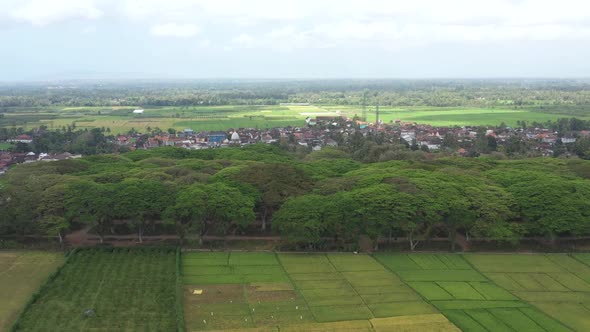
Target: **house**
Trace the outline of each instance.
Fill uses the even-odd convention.
[[[24,134],[22,135],[20,135],[15,138],[12,139],[8,139],[7,142],[14,143],[23,143],[28,144],[33,142],[33,138],[31,136]]]
[[[79,155],[74,155],[66,152],[64,153],[55,154],[51,154],[43,153],[39,154],[39,159],[37,160],[44,161],[53,161],[64,160],[81,158],[83,156]]]
[[[333,147],[338,147],[338,143],[334,140],[330,138],[326,138],[324,141],[324,143],[326,146]]]
[[[227,136],[225,132],[218,131],[220,132],[210,132],[207,136],[209,144],[210,145],[221,145],[226,139],[227,141]]]
[[[119,145],[125,145],[129,143],[129,139],[128,137],[123,135],[120,135],[116,137],[116,143]]]

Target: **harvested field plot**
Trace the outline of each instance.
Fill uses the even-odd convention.
[[[78,251],[72,255],[56,277],[48,283],[41,293],[22,315],[17,327],[17,331],[175,331],[177,326],[175,307],[175,251],[164,249],[91,249]]]
[[[576,254],[572,256],[564,254],[510,255],[496,255],[470,254],[465,257],[478,269],[497,284],[509,291],[521,299],[532,304],[550,316],[560,321],[563,325],[578,331],[586,331],[590,329],[590,272],[590,267],[584,263],[590,258],[588,254]]]
[[[188,330],[215,330],[253,328],[272,328],[281,325],[299,324],[314,321],[311,313],[303,300],[295,290],[283,268],[273,253],[209,252],[197,252],[183,254],[183,280],[185,284],[184,302],[185,317]]]
[[[461,255],[447,254],[414,254],[386,255],[380,254],[375,257],[386,266],[396,273],[415,290],[445,315],[460,328],[466,331],[553,331],[568,330],[563,325],[531,307],[506,290],[493,283],[484,275],[474,269]],[[533,265],[529,264],[522,268],[531,269]],[[538,324],[541,320],[545,324]]]
[[[13,252],[0,252],[0,292],[2,300],[0,302],[0,331],[7,331],[18,314],[32,294],[36,291],[46,278],[64,262],[63,254],[55,253],[22,251],[15,251]]]

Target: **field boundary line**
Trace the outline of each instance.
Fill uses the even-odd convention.
[[[406,286],[411,289],[425,302],[429,304],[436,309],[439,313],[443,313],[437,308],[427,299],[419,292],[412,287],[396,272],[391,269],[387,266],[385,265],[371,254],[370,256],[376,261],[380,264],[388,271],[399,278],[400,281]],[[448,293],[447,291],[443,289],[444,291]],[[412,271],[410,270],[404,270],[407,271]],[[404,254],[402,255],[406,255],[408,254]]]
[[[588,267],[590,267],[590,264],[587,263],[581,260],[571,253],[568,253],[568,256],[572,257],[575,260],[584,265]],[[572,273],[571,271],[570,273]]]
[[[102,278],[97,290],[96,294],[95,294],[90,307],[89,308],[93,310],[94,310],[94,306],[99,295],[102,290],[106,277],[106,272],[105,274]],[[83,329],[87,327],[86,326],[89,320],[87,320],[89,319],[85,320],[82,326]]]
[[[342,273],[344,271],[340,271],[334,264],[331,260],[329,256],[326,254],[325,256],[330,264],[337,272],[346,282],[353,290],[356,295],[360,298],[363,304],[369,311],[373,317],[373,318],[377,318],[374,313],[372,309],[371,309],[363,298],[353,285]],[[366,255],[366,257],[369,257],[370,259],[374,259],[369,255]]]
[[[248,295],[247,289],[247,285],[242,283],[241,285],[242,289],[243,296],[245,300],[248,307],[248,316],[250,319],[253,326],[256,328],[253,314],[254,310],[250,305]]]
[[[66,252],[66,257],[62,265],[57,268],[53,273],[48,276],[45,280],[29,298],[29,299],[23,307],[12,324],[8,331],[12,332],[16,332],[19,324],[21,320],[25,313],[31,306],[39,297],[42,293],[55,278],[57,278],[72,256],[74,256],[78,252],[77,248],[70,251]]]
[[[318,323],[317,319],[313,312],[309,303],[305,297],[304,297],[299,288],[292,278],[291,276],[283,265],[283,264],[279,257],[277,252],[274,252],[275,257],[279,263],[280,266],[283,271],[287,276],[287,277],[293,286],[297,293],[303,300],[309,310],[315,321],[315,323]]]
[[[419,282],[430,283],[430,282],[436,285],[437,286],[446,293],[454,300],[457,300],[457,298],[451,293],[447,290],[441,285],[438,283],[441,281],[417,281]],[[410,287],[412,286],[407,286]]]
[[[176,308],[177,330],[179,332],[186,332],[186,324],[184,314],[184,286],[182,264],[182,252],[180,247],[177,247],[175,254],[176,283],[175,287],[176,299]]]
[[[523,300],[523,299],[514,293],[514,292],[503,287],[492,280],[483,272],[478,269],[466,258],[464,253],[459,253],[464,261],[474,270],[481,274],[485,278],[492,284],[504,290],[518,299],[518,301],[525,304],[530,308],[538,311],[552,319],[557,323],[575,332],[575,330],[561,321],[548,314],[541,310],[531,302]],[[501,272],[522,287],[525,292],[527,288],[510,276],[510,272]],[[518,308],[519,312],[523,314],[528,317],[544,330],[547,331],[544,327],[539,325],[538,323],[523,312]],[[527,274],[527,271],[522,273]],[[546,258],[545,254],[542,255]],[[474,254],[473,252],[468,254]],[[494,317],[499,318],[494,315]]]
[[[396,272],[384,264],[378,259],[371,254],[371,257],[384,267],[388,271],[393,274],[397,276],[401,282],[409,288],[413,290],[423,301],[433,307],[438,313],[442,315],[454,325],[460,328],[446,316],[443,311],[438,308],[429,300],[425,297],[418,291],[412,287]],[[487,330],[479,321],[475,320],[474,321],[485,330]],[[455,309],[450,309],[453,310],[461,311],[470,317],[463,309],[459,310]],[[419,271],[421,270],[404,270],[407,271]],[[448,293],[450,293],[440,286],[439,287]],[[390,255],[397,255],[394,253],[387,253]],[[409,255],[408,253],[404,253],[401,255]],[[466,261],[465,257],[461,257],[462,259]],[[421,271],[429,271],[423,269]],[[457,255],[463,255],[458,253],[457,253]],[[482,272],[475,270],[480,273]]]

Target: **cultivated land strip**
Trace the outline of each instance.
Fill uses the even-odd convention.
[[[0,292],[2,300],[0,303],[0,331],[7,331],[28,300],[48,276],[58,268],[63,263],[64,259],[62,254],[56,253],[25,251],[7,251],[5,252],[0,252]]]
[[[528,255],[468,254],[467,259],[495,282],[509,291],[523,301],[529,303],[569,328],[578,331],[586,331],[590,329],[590,268],[583,260],[590,258],[589,254],[532,254]]]
[[[397,330],[410,331],[526,331],[590,331],[590,254],[376,254],[372,255],[340,253],[315,254],[254,252],[184,252],[180,257],[182,278],[185,282],[183,296],[186,331],[319,331],[377,332]],[[174,310],[179,294],[174,291],[177,279],[174,267],[177,255],[173,249],[97,249],[81,250],[73,254],[56,277],[51,279],[22,315],[14,331],[91,330],[145,330],[172,331],[179,328]],[[35,267],[33,274],[57,259],[42,254],[16,255],[0,253],[0,268],[7,273],[0,275],[0,281],[13,277],[0,285],[11,296],[10,287],[21,281],[26,284],[30,281],[13,275],[22,267]],[[83,314],[86,308],[94,312],[86,318]],[[0,306],[0,314],[5,315],[6,307]]]
[[[463,330],[478,331],[564,331],[570,330],[558,322],[543,314],[492,282],[469,264],[460,254],[376,254],[377,260],[398,274],[405,281],[453,322]]]
[[[49,281],[23,313],[13,331],[128,331],[145,330],[174,331],[177,327],[175,311],[175,257],[173,249],[82,249],[70,255],[67,262],[56,277]]]

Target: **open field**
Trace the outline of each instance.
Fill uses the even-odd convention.
[[[91,249],[78,251],[72,255],[56,277],[48,283],[20,318],[15,331],[176,331],[175,296],[175,251],[168,249]],[[85,314],[88,309],[91,313]]]
[[[462,330],[471,331],[569,331],[566,327],[555,320],[540,312],[533,307],[494,283],[472,267],[461,255],[447,254],[400,254],[398,255],[376,255],[377,259],[397,274],[424,298],[430,302]],[[512,257],[522,258],[523,256],[515,255]],[[485,266],[498,266],[485,264]]]
[[[44,280],[63,263],[63,255],[58,253],[36,252],[26,251],[8,251],[6,252],[0,252],[0,292],[2,300],[0,302],[0,331],[4,331],[8,330],[10,326],[33,293],[37,290]]]
[[[27,308],[17,324],[17,331],[120,331],[176,331],[177,325],[176,300],[182,300],[186,331],[398,331],[588,331],[590,327],[590,254],[380,254],[370,255],[341,253],[319,254],[252,252],[185,252],[180,260],[184,290],[176,293],[174,249],[96,249],[79,251],[71,255],[59,273],[48,282]],[[8,270],[0,276],[3,294],[10,294],[1,311],[5,330],[35,288],[61,260],[58,254],[6,252],[0,255],[0,261]],[[83,313],[88,308],[94,311],[89,317]]]
[[[435,325],[442,331],[458,331],[456,327],[396,276],[368,255],[334,254],[288,254],[256,253],[188,253],[183,255],[183,276],[185,284],[185,318],[188,331],[206,330],[241,329],[293,331],[389,331],[397,328],[409,331],[423,331]]]
[[[585,264],[590,263],[590,254],[575,254],[571,256],[562,254],[532,255],[478,255],[474,254],[465,256],[474,266],[497,284],[523,300],[530,303],[567,326],[578,331],[590,331],[590,267]]]
[[[144,114],[132,114],[134,107],[63,107],[41,108],[8,108],[5,112],[5,117],[0,120],[0,127],[24,127],[28,129],[42,125],[55,129],[74,124],[79,128],[95,128],[108,127],[115,133],[126,132],[133,128],[139,131],[145,131],[147,127],[164,129],[173,128],[179,130],[190,128],[197,131],[220,130],[243,127],[262,128],[280,127],[289,125],[296,126],[304,126],[304,119],[308,116],[313,118],[318,115],[334,115],[338,113],[350,117],[362,114],[360,106],[250,106],[243,106],[213,106],[159,107],[145,108]],[[387,123],[399,119],[403,121],[412,121],[440,126],[469,125],[498,125],[502,122],[514,126],[520,120],[543,122],[561,117],[575,116],[585,119],[590,119],[586,113],[575,114],[545,113],[523,109],[516,110],[508,108],[414,107],[396,108],[383,106],[380,110],[380,119]],[[375,113],[373,108],[368,109],[368,122],[375,122]]]
[[[29,128],[41,125],[45,125],[51,129],[57,129],[74,124],[78,128],[95,128],[108,127],[115,133],[126,132],[133,128],[139,131],[145,131],[149,127],[153,128],[158,127],[162,129],[174,128],[178,130],[189,128],[197,131],[214,130],[225,130],[230,128],[249,127],[268,128],[285,126],[289,125],[300,126],[304,125],[304,119],[308,116],[323,115],[332,115],[336,113],[311,106],[201,106],[194,107],[173,107],[145,108],[144,114],[132,114],[134,107],[128,108],[86,107],[45,109],[41,108],[22,109],[22,108],[10,110],[5,114],[5,118],[0,121],[0,126],[8,127],[13,126],[23,126]]]
[[[439,126],[491,125],[492,126],[498,125],[503,122],[509,126],[516,126],[517,121],[525,120],[530,123],[534,121],[541,122],[545,122],[549,120],[555,120],[561,117],[576,117],[584,119],[590,119],[586,113],[580,114],[559,114],[545,113],[522,109],[517,110],[509,108],[472,108],[450,107],[405,107],[401,108],[387,107],[380,107],[380,120],[386,123],[397,120],[414,122]],[[335,111],[339,110],[343,113],[352,115],[357,114],[362,114],[362,109],[357,106],[327,106],[323,109]],[[374,107],[370,107],[367,113],[369,122],[375,122],[375,114]]]

